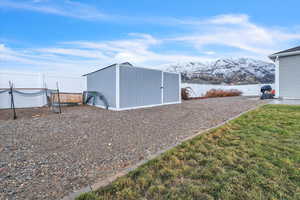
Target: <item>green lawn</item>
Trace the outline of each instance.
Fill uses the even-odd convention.
[[[239,199],[243,200],[250,199],[300,199],[300,106],[267,105],[248,113],[219,128],[210,131],[180,145],[168,151],[159,157],[148,162],[125,176],[118,179],[111,184],[94,192],[82,194],[77,200],[112,199],[116,200],[121,199],[181,199],[185,200],[192,199],[219,199],[226,200]]]

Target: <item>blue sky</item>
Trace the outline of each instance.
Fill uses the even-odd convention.
[[[299,12],[300,2],[295,0],[277,1],[260,1],[256,0],[234,1],[212,0],[208,1],[190,0],[183,1],[179,0],[141,0],[119,1],[87,0],[83,1],[67,0],[0,0],[0,70],[49,72],[58,73],[81,74],[112,63],[129,61],[134,64],[149,67],[157,67],[170,63],[197,61],[207,62],[214,59],[228,57],[249,57],[267,60],[267,55],[276,51],[300,45],[300,16]]]

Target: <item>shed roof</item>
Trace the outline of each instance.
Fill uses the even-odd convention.
[[[276,58],[276,57],[289,56],[296,55],[300,55],[300,46],[296,46],[298,47],[294,47],[286,50],[280,51],[276,53],[270,55],[269,58],[273,60],[277,59]]]
[[[117,65],[117,63],[110,65],[99,69],[89,73],[83,75],[81,76],[86,76],[94,73],[102,70],[107,68],[112,67]],[[128,62],[125,62],[118,65],[124,65],[129,66],[127,65],[132,66],[134,66],[132,64]]]
[[[125,63],[120,63],[119,65],[120,67],[127,66],[133,67],[136,68],[143,69],[152,70],[159,71],[167,73],[179,74],[179,75],[182,73],[175,72],[163,71],[163,70],[148,68],[143,67],[139,67],[135,66],[128,62],[123,62]],[[82,75],[82,76],[86,76],[100,71],[105,69],[111,67],[118,65],[117,63],[110,65],[106,67],[101,68],[92,72]]]

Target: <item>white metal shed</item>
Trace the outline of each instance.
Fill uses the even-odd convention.
[[[120,64],[114,64],[109,66],[87,74],[85,74],[87,81],[87,91],[95,91],[103,94],[108,103],[108,109],[113,110],[124,110],[140,108],[150,107],[168,104],[174,104],[181,103],[181,75],[178,73],[165,72],[160,70],[143,68],[134,66],[129,63],[124,63]],[[101,107],[105,107],[104,103],[99,99],[95,99],[95,106]]]

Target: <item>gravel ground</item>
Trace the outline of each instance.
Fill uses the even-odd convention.
[[[57,115],[47,107],[36,107],[34,108],[20,108],[16,109],[16,114],[18,119],[22,119],[35,118],[44,117],[50,115]],[[0,121],[3,120],[9,120],[13,119],[13,113],[11,109],[0,109]],[[68,109],[75,109],[71,106],[65,106],[61,108],[68,113]]]
[[[17,120],[0,120],[0,199],[59,199],[71,192],[93,183],[97,180],[110,176],[122,169],[138,162],[148,156],[177,143],[183,139],[194,134],[199,131],[212,127],[244,111],[254,107],[263,102],[253,98],[241,97],[227,97],[210,99],[186,101],[181,104],[118,112],[87,106],[76,107],[65,109],[61,115],[47,115],[31,118],[21,118]]]

